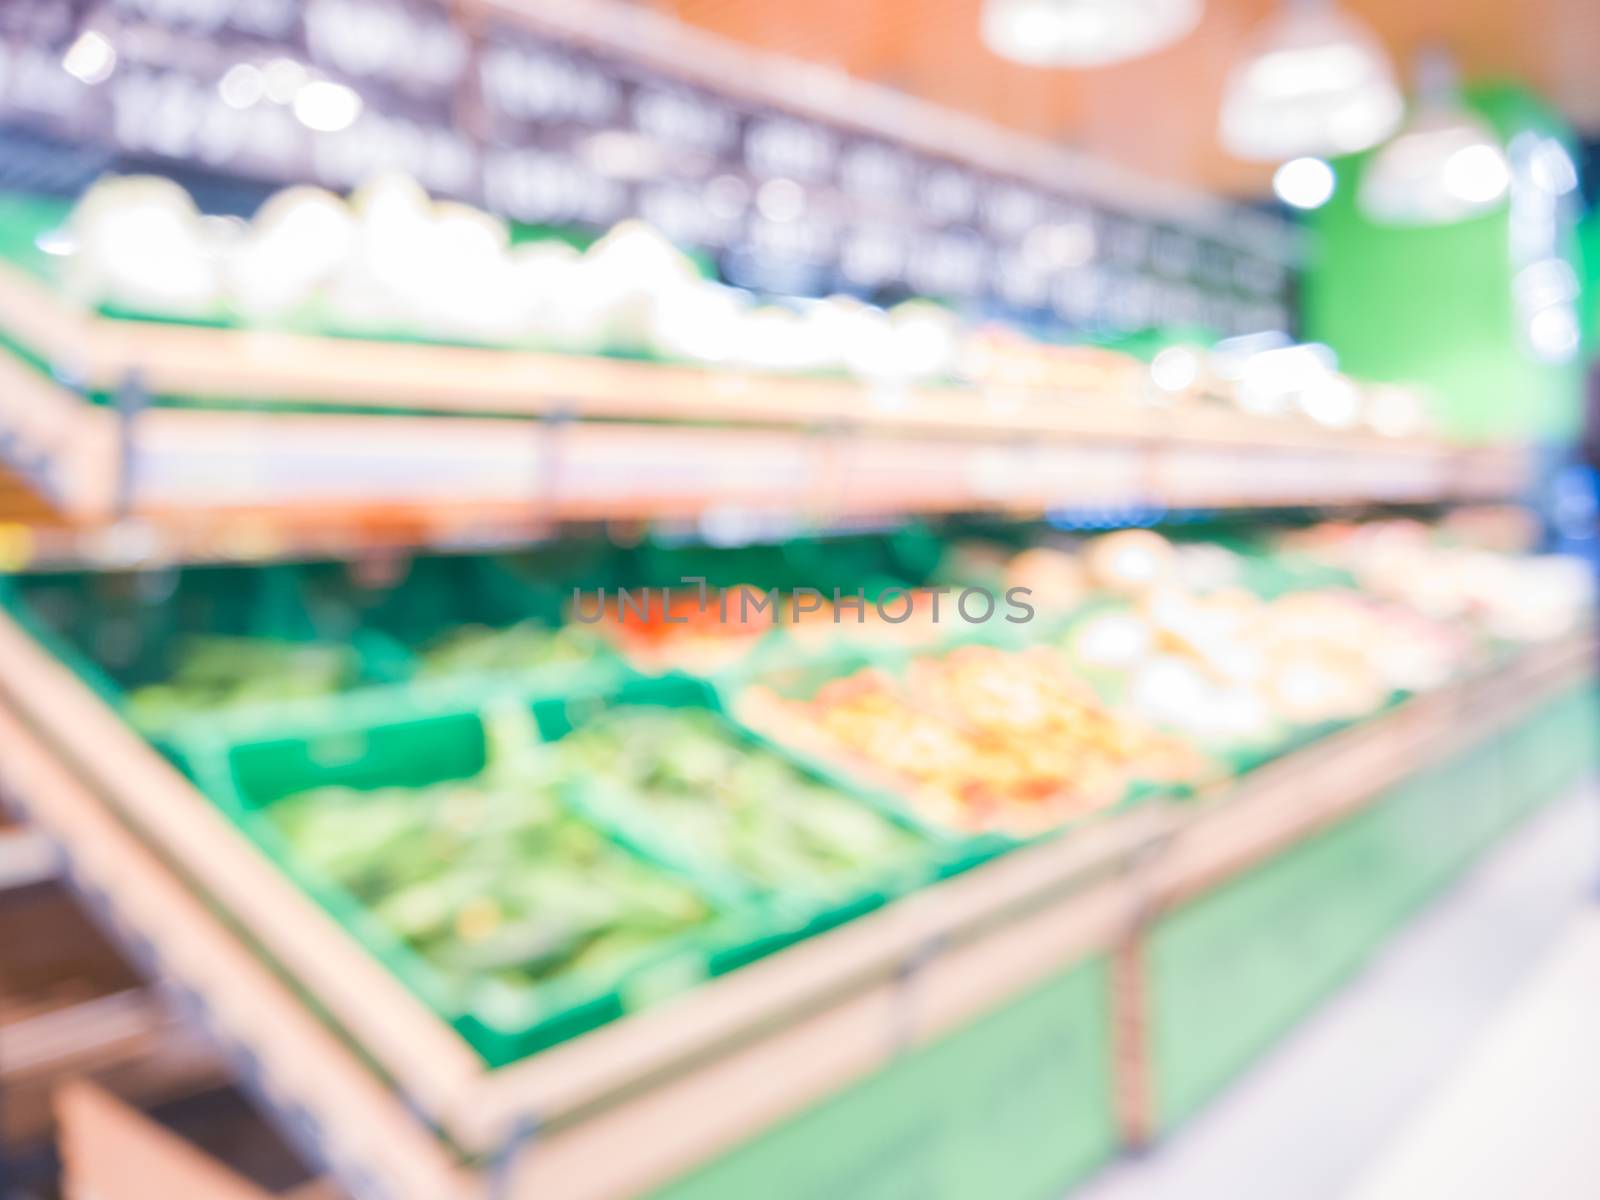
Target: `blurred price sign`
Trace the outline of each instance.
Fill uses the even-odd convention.
[[[1132,330],[1153,324],[1206,322],[1227,333],[1281,326],[1289,316],[1288,279],[1277,238],[1247,232],[1272,223],[1184,213],[1152,217],[1064,178],[1057,184],[996,169],[975,146],[972,162],[836,101],[840,85],[766,90],[713,74],[687,56],[646,58],[593,28],[570,34],[484,10],[467,0],[444,6],[429,0],[109,0],[93,9],[96,35],[114,39],[115,69],[89,81],[64,69],[64,52],[84,32],[87,9],[39,0],[0,3],[0,118],[33,121],[76,135],[99,133],[133,156],[194,162],[275,182],[306,178],[344,189],[382,168],[407,171],[436,193],[480,202],[523,222],[599,228],[625,216],[646,216],[688,245],[718,255],[736,282],[762,290],[814,294],[840,288],[889,300],[912,293],[945,298],[971,311],[1018,314],[1046,329]],[[307,121],[290,94],[296,70],[307,80],[339,82],[360,94],[360,116],[332,130]],[[241,68],[277,80],[264,97],[225,82]]]

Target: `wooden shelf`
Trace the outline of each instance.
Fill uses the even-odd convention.
[[[57,866],[55,852],[48,839],[34,830],[24,827],[0,826],[0,893],[8,889],[26,887],[52,879],[55,875]]]
[[[0,355],[0,457],[51,503],[12,506],[13,522],[37,533],[23,561],[183,560],[351,552],[375,545],[483,545],[526,541],[565,521],[787,517],[800,527],[928,513],[1358,505],[1504,499],[1525,490],[1530,459],[1517,447],[1468,448],[1252,417],[1215,407],[1155,408],[1099,397],[928,388],[887,398],[856,382],[719,372],[681,366],[471,348],[410,345],[113,320],[71,312],[39,283],[0,266],[0,324],[54,368],[51,376],[13,356]],[[133,378],[148,392],[206,396],[224,407],[148,407],[127,420],[62,383],[115,392]],[[305,411],[306,403],[341,406],[342,411]]]
[[[77,680],[9,622],[0,621],[0,653],[11,666],[0,686],[0,775],[62,850],[77,879],[168,975],[192,993],[218,1039],[253,1066],[265,1099],[292,1131],[316,1130],[312,1152],[345,1178],[378,1177],[399,1197],[433,1200],[487,1196],[490,1162],[500,1163],[511,1194],[591,1200],[637,1194],[882,1066],[903,1047],[930,1041],[1088,955],[1114,951],[1147,916],[1356,810],[1408,775],[1505,726],[1590,674],[1594,648],[1587,634],[1525,652],[1514,664],[1425,696],[1286,758],[1188,807],[1145,806],[987,865],[521,1063],[492,1072],[285,878],[199,794]],[[538,1129],[536,1154],[520,1140]]]
[[[0,1138],[8,1148],[44,1147],[52,1128],[50,1093],[66,1078],[91,1077],[140,1102],[159,1103],[221,1085],[226,1075],[200,1031],[180,1022],[154,989],[141,986],[138,975],[94,929],[63,886],[47,882],[54,874],[56,851],[42,835],[15,826],[0,828],[0,921],[7,933],[0,941],[0,1094]]]
[[[0,1070],[0,1084],[7,1103],[0,1128],[12,1144],[37,1144],[47,1140],[53,1125],[50,1102],[53,1091],[68,1079],[92,1077],[139,1103],[156,1104],[219,1087],[226,1081],[226,1071],[199,1031],[184,1027],[163,1006],[158,996],[142,989],[95,998],[0,1026],[8,1050]]]

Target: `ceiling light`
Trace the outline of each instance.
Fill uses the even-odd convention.
[[[1239,159],[1281,161],[1303,156],[1320,157],[1354,152],[1374,145],[1388,136],[1402,119],[1403,101],[1381,44],[1365,25],[1321,0],[1290,3],[1255,32],[1252,51],[1231,70],[1226,80],[1220,118],[1220,138],[1225,149]]]
[[[1536,185],[1555,195],[1564,195],[1576,189],[1578,185],[1577,171],[1572,159],[1560,141],[1553,137],[1538,138],[1531,151],[1530,174]]]
[[[293,112],[297,119],[310,129],[320,132],[338,132],[354,124],[362,109],[362,100],[354,90],[344,85],[324,80],[317,80],[305,84],[293,97]]]
[[[804,212],[806,200],[804,191],[799,184],[790,179],[772,179],[761,185],[756,194],[756,207],[762,218],[775,223],[785,223],[798,219]]]
[[[1283,164],[1275,171],[1272,182],[1274,191],[1282,202],[1292,207],[1305,210],[1315,209],[1325,204],[1334,193],[1336,180],[1334,171],[1325,160],[1312,157],[1298,157]]]
[[[1580,285],[1575,271],[1569,263],[1559,258],[1551,257],[1535,261],[1521,268],[1513,278],[1513,294],[1519,305],[1529,311],[1576,301],[1580,293]]]
[[[599,174],[617,180],[644,180],[664,175],[666,167],[665,157],[659,146],[644,135],[623,130],[604,130],[589,136],[580,145],[580,152],[588,165]]]
[[[62,60],[63,70],[83,83],[94,85],[104,82],[114,71],[117,61],[117,53],[109,40],[101,33],[90,30],[82,33],[67,49]]]
[[[982,20],[983,40],[994,53],[1010,60],[1037,66],[1082,67],[1106,65],[1149,54],[1182,38],[1196,26],[1203,9],[1202,0],[986,0]]]
[[[1491,204],[1505,193],[1510,181],[1509,170],[1503,154],[1494,142],[1485,140],[1456,148],[1443,163],[1443,183],[1447,193],[1467,203],[1478,205]]]
[[[218,84],[218,95],[230,108],[246,109],[260,102],[267,94],[267,78],[259,68],[249,63],[235,63],[223,76]]]
[[[1570,306],[1561,305],[1540,309],[1527,319],[1526,330],[1529,346],[1540,362],[1563,363],[1569,361],[1578,349],[1581,338],[1576,319]]]
[[[1442,53],[1434,51],[1418,61],[1418,106],[1399,134],[1382,148],[1365,168],[1358,195],[1362,209],[1376,223],[1401,226],[1444,224],[1479,216],[1497,207],[1509,189],[1512,172],[1493,129],[1461,103],[1452,65]]]
[[[268,98],[279,104],[290,104],[309,78],[309,73],[304,65],[290,58],[275,58],[267,64],[263,73],[265,91]]]
[[[1169,346],[1158,352],[1153,358],[1150,368],[1152,380],[1160,390],[1174,393],[1186,391],[1198,381],[1200,369],[1200,358],[1192,348],[1181,346]]]
[[[69,230],[60,227],[40,233],[35,239],[35,247],[45,254],[58,257],[72,255],[76,250],[76,242]]]

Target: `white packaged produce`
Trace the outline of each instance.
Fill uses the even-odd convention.
[[[959,320],[950,310],[930,301],[910,300],[897,305],[889,311],[893,343],[892,351],[896,373],[907,380],[926,381],[948,377],[956,371],[960,347]]]
[[[539,347],[591,354],[603,348],[601,298],[583,269],[583,254],[567,242],[551,239],[522,243],[511,248],[508,258],[513,282],[514,303],[517,322],[525,337]]]
[[[652,350],[655,330],[665,308],[679,302],[703,282],[693,262],[653,228],[640,220],[623,221],[588,248],[582,266],[588,286],[593,289],[602,338],[607,347],[631,351]]]
[[[386,174],[374,178],[353,193],[350,203],[358,225],[355,252],[330,286],[328,295],[329,313],[337,325],[351,330],[379,332],[408,327],[414,320],[414,306],[421,289],[417,267],[419,257],[426,255],[432,221],[431,202],[422,187],[406,175]]]
[[[218,249],[209,242],[205,226],[191,198],[182,187],[164,178],[149,176],[109,176],[94,184],[76,206],[70,221],[73,252],[67,268],[68,293],[85,305],[111,304],[161,315],[190,318],[213,317],[222,299]]]
[[[1086,570],[1094,584],[1117,594],[1136,595],[1150,591],[1170,581],[1176,569],[1176,556],[1172,543],[1152,530],[1128,529],[1094,538],[1086,547],[1084,557]]]
[[[311,303],[322,288],[347,268],[356,254],[358,233],[355,217],[342,199],[321,188],[297,185],[275,194],[258,210],[246,234],[224,265],[230,306],[249,321],[272,321],[288,315]]]

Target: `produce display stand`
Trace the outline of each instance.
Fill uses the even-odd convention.
[[[226,1076],[213,1050],[196,1031],[186,1029],[154,990],[147,987],[95,930],[68,893],[56,883],[57,853],[41,832],[8,823],[0,812],[0,922],[7,934],[0,942],[0,1104],[0,1142],[9,1147],[39,1143],[50,1137],[52,1088],[64,1075],[91,1075],[141,1104],[158,1104],[223,1084]]]
[[[1139,978],[1138,1011],[1123,1014],[1140,1029],[1139,1060],[1125,1064],[1125,1078],[1138,1098],[1127,1137],[1136,1144],[1171,1129],[1245,1068],[1311,1006],[1358,968],[1406,916],[1464,869],[1518,819],[1569,789],[1600,761],[1600,723],[1588,647],[1577,641],[1532,652],[1489,674],[1398,710],[1261,769],[1231,789],[1213,811],[1198,807],[1147,875],[1150,903],[1142,935],[1130,949]]]
[[[751,1194],[749,1181],[814,1161],[806,1146],[860,1120],[833,1114],[899,1110],[871,1100],[874,1090],[922,1099],[907,1120],[967,1128],[962,1162],[1018,1158],[995,1150],[996,1125],[950,1092],[974,1073],[1020,1072],[1023,1083],[994,1078],[995,1094],[1025,1086],[1031,1046],[1055,1045],[1027,1085],[1038,1091],[1040,1119],[1069,1122],[1073,1135],[1033,1162],[1062,1185],[1114,1152],[1172,1122],[1182,1106],[1162,1106],[1163,1072],[1183,1031],[1174,1032],[1162,987],[1185,950],[1171,931],[1193,909],[1370,813],[1413,812],[1409,841],[1434,839],[1449,812],[1400,809],[1392,797],[1434,764],[1447,764],[1477,747],[1518,745],[1521,761],[1543,758],[1536,735],[1517,732],[1585,684],[1594,658],[1588,635],[1534,649],[1457,685],[1409,700],[1185,805],[1145,805],[1014,853],[536,1056],[494,1072],[270,865],[186,780],[10,621],[0,622],[0,781],[61,850],[70,877],[155,974],[171,980],[229,1052],[288,1135],[356,1195],[630,1197],[670,1184],[666,1195],[698,1198]],[[1371,922],[1367,943],[1399,918],[1402,905]],[[863,1172],[879,1138],[862,1137]]]
[[[73,1060],[75,1040],[109,1039],[131,1061],[175,1032],[201,1031],[308,1164],[353,1200],[816,1200],[1014,1200],[1060,1194],[1120,1152],[1158,1138],[1198,1109],[1515,819],[1568,785],[1595,757],[1592,633],[1536,644],[1186,798],[1143,799],[1012,851],[503,1067],[493,1067],[62,659],[0,611],[0,794],[24,812],[27,832],[0,829],[0,888],[59,875],[153,982],[35,1024],[24,1070]],[[67,205],[47,201],[0,259],[0,573],[329,558],[393,567],[412,549],[519,547],[594,522],[630,546],[649,529],[713,546],[871,528],[925,515],[1079,516],[1096,528],[1220,510],[1339,509],[1513,501],[1529,492],[1534,456],[1525,445],[1470,444],[1249,413],[1216,397],[1167,397],[1137,368],[996,357],[990,378],[1083,380],[1082,386],[903,382],[379,337],[351,337],[113,315],[71,303],[42,264]],[[1092,232],[1177,237],[1191,265],[1150,254],[1161,300],[1222,300],[1220,329],[1285,328],[1297,239],[1287,221],[1166,186],[835,72],[757,56],[631,4],[453,0],[442,5],[475,75],[490,51],[557,45],[637,86],[704,88],[750,119],[782,114],[970,172],[973,187],[1028,190]],[[445,119],[494,153],[523,150],[464,84]],[[66,1102],[115,1140],[123,1118],[78,1095]],[[1139,285],[1130,259],[1106,240],[1110,287]],[[187,1073],[209,1082],[219,1063],[208,1055]],[[405,703],[450,705],[418,688]]]
[[[816,524],[921,513],[1136,507],[1190,508],[1445,502],[1509,498],[1523,492],[1529,472],[1525,451],[1322,428],[1300,419],[1252,417],[1215,404],[1141,405],[1131,397],[940,386],[886,391],[855,380],[732,372],[654,362],[223,329],[79,314],[16,267],[0,267],[0,327],[22,352],[0,356],[0,422],[9,433],[4,458],[77,528],[39,536],[29,561],[98,557],[95,543],[134,521],[129,539],[168,559],[206,558],[205,545],[231,539],[268,554],[398,544],[480,544],[526,540],[558,521],[692,518],[710,513],[769,513]]]
[[[160,1195],[204,1195],[220,1200],[269,1200],[269,1193],[254,1187],[94,1085],[76,1082],[63,1088],[60,1102],[62,1155],[70,1194],[102,1196],[110,1200],[131,1200]]]
[[[157,991],[135,987],[0,1024],[8,1050],[0,1069],[0,1083],[6,1099],[3,1128],[9,1143],[22,1145],[49,1137],[52,1088],[64,1077],[91,1076],[117,1088],[124,1097],[152,1106],[223,1086],[228,1074],[210,1047],[198,1034],[182,1027]]]
[[[60,1147],[67,1195],[99,1197],[103,1200],[161,1200],[173,1196],[203,1196],[211,1200],[272,1200],[273,1194],[259,1188],[98,1085],[77,1079],[62,1088],[56,1105],[60,1122]],[[277,1195],[279,1200],[340,1200],[340,1193],[325,1181],[314,1180]]]

